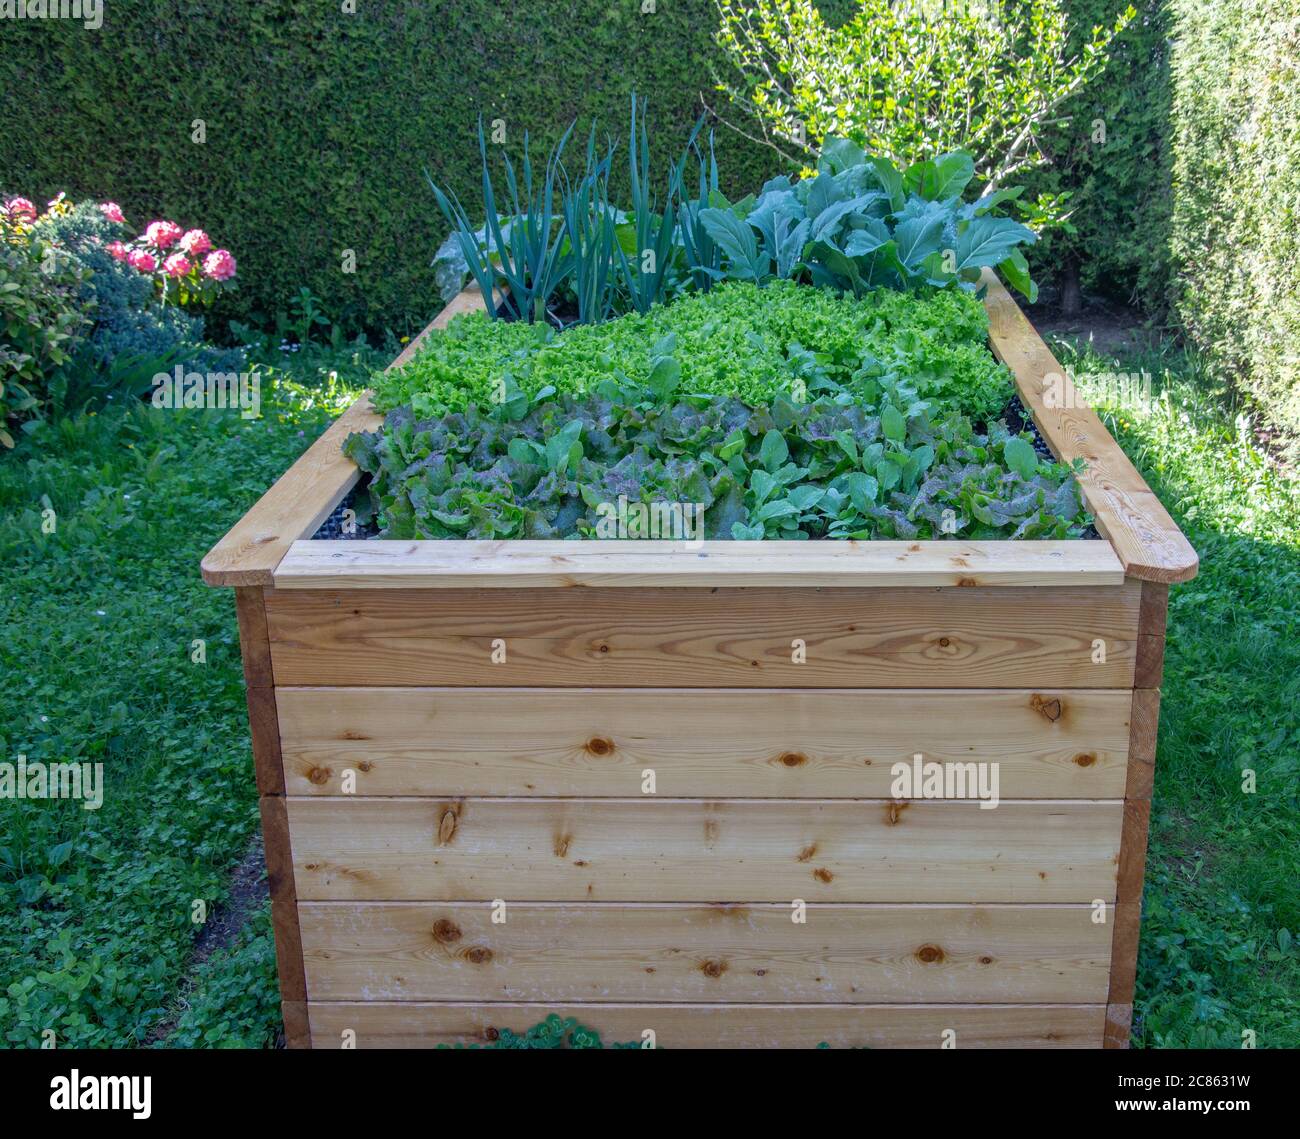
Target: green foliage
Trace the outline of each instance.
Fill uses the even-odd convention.
[[[484,296],[492,297],[499,280],[509,290],[502,302],[516,318],[536,323],[546,320],[546,305],[574,271],[575,234],[568,240],[560,199],[567,197],[561,184],[563,152],[572,131],[571,125],[548,155],[540,181],[534,177],[529,136],[525,131],[520,178],[508,155],[503,156],[507,198],[498,199],[489,162],[486,135],[480,119],[478,137],[482,176],[482,196],[488,239],[484,247],[475,241],[475,227],[453,192],[450,196],[425,174],[440,209],[455,234],[463,257]],[[604,201],[587,202],[588,190],[607,181],[608,161],[595,160],[593,127],[585,172],[578,192],[579,198],[602,213],[606,207]],[[504,207],[509,222],[503,227],[498,206]],[[591,317],[600,320],[604,309]]]
[[[0,756],[5,761],[103,763],[104,805],[93,812],[75,801],[4,801],[0,813],[0,1041],[10,1047],[39,1047],[44,1029],[54,1030],[58,1046],[123,1047],[142,1044],[169,1012],[195,942],[190,903],[200,897],[211,907],[225,898],[229,871],[246,850],[257,820],[238,641],[231,597],[201,584],[198,560],[330,421],[361,385],[329,384],[328,371],[363,372],[351,352],[296,374],[269,373],[260,421],[245,421],[237,411],[162,410],[140,403],[43,421],[0,467],[0,620],[7,632],[0,644]],[[191,662],[193,640],[206,640],[206,665]],[[41,530],[47,502],[57,513],[54,533]],[[231,1020],[231,1032],[252,1043],[255,1030]],[[226,963],[241,970],[249,956],[240,952]],[[272,1004],[262,1014],[272,1024],[278,1013]]]
[[[1166,308],[1169,278],[1168,234],[1171,203],[1168,143],[1170,104],[1169,45],[1170,7],[1166,0],[1133,0],[1138,14],[1110,44],[1105,73],[1062,104],[1060,119],[1046,126],[1039,136],[1049,163],[1024,176],[1028,194],[1059,200],[1068,220],[1060,227],[1046,229],[1028,260],[1044,278],[1077,271],[1085,288],[1162,316]],[[1093,26],[1111,20],[1117,0],[1068,0],[1072,25],[1068,51],[1080,52]]]
[[[1063,0],[1032,0],[1012,4],[983,0],[961,3],[897,3],[892,0],[859,0],[856,14],[839,27],[827,22],[812,0],[716,0],[721,20],[718,39],[729,61],[731,78],[718,80],[718,88],[756,123],[766,141],[792,161],[806,160],[834,136],[846,136],[872,152],[908,164],[937,153],[967,149],[975,156],[974,174],[987,191],[996,189],[1012,177],[1045,162],[1036,137],[1041,128],[1059,117],[1060,105],[1103,72],[1110,42],[1136,14],[1132,8],[1108,15],[1106,28],[1096,26],[1075,55],[1067,52],[1070,21]]]
[[[88,35],[77,20],[6,21],[0,55],[0,185],[41,201],[64,189],[74,197],[114,197],[132,218],[176,216],[198,219],[239,256],[240,288],[217,303],[216,313],[269,325],[286,300],[306,284],[349,337],[361,326],[416,332],[441,308],[430,259],[447,230],[422,181],[423,168],[467,202],[477,190],[476,123],[504,120],[507,150],[518,160],[525,129],[544,154],[571,121],[624,124],[633,90],[653,97],[651,138],[684,140],[700,113],[700,89],[720,54],[711,37],[712,0],[670,0],[645,13],[641,4],[536,0],[526,19],[495,0],[461,0],[453,10],[429,0],[412,0],[391,11],[384,4],[307,4],[286,0],[234,5],[195,0],[178,21],[175,0],[135,0],[105,7],[103,28]],[[783,166],[769,150],[727,132],[717,142],[726,189],[759,184]],[[615,199],[627,199],[626,168],[613,170]],[[356,252],[356,273],[340,272],[344,250]],[[194,142],[195,119],[203,119],[205,142]],[[174,79],[183,60],[183,90]]]
[[[183,1008],[174,1028],[158,1045],[165,1048],[267,1048],[275,1046],[278,1030],[279,995],[274,937],[269,902],[260,906],[241,929],[230,947],[217,950],[198,967],[188,990],[183,994]]]
[[[518,1050],[600,1049],[606,1047],[613,1049],[635,1049],[643,1047],[637,1042],[603,1044],[599,1033],[570,1017],[561,1019],[557,1014],[551,1014],[542,1021],[534,1025],[521,1034],[505,1028],[492,1030],[493,1038],[490,1042],[452,1045],[442,1044],[439,1048],[452,1048]]]
[[[48,213],[35,225],[36,232],[65,250],[84,271],[80,291],[81,306],[93,317],[93,327],[73,369],[66,374],[67,390],[59,402],[64,409],[75,408],[93,396],[117,393],[136,395],[149,390],[152,376],[181,364],[197,370],[241,371],[245,364],[240,351],[216,348],[204,341],[204,321],[172,304],[158,302],[153,279],[112,258],[106,245],[122,236],[122,227],[107,220],[94,202],[83,202],[68,210]]]
[[[1291,454],[1300,458],[1300,291],[1295,284],[1300,277],[1300,23],[1293,0],[1224,0],[1220,3],[1174,0],[1172,165],[1174,192],[1171,243],[1174,272],[1174,309],[1193,342],[1211,355],[1219,375],[1232,377],[1254,399],[1269,424],[1292,433]]]
[[[967,204],[961,198],[973,174],[973,159],[961,151],[919,161],[901,171],[886,158],[866,154],[854,142],[827,137],[815,174],[795,182],[783,175],[769,181],[758,194],[733,205],[723,202],[699,212],[700,223],[723,254],[724,272],[692,264],[694,272],[758,282],[808,277],[813,284],[859,295],[878,287],[926,291],[953,286],[975,290],[983,268],[997,266],[1010,283],[1032,299],[1037,294],[1020,247],[1036,241],[1034,233],[1016,221],[993,214],[1002,202],[1018,198],[1020,188],[999,189]]]
[[[343,449],[371,479],[370,500],[385,537],[399,539],[709,538],[713,539],[890,538],[1076,538],[1089,523],[1069,470],[1037,457],[1030,443],[995,422],[984,435],[952,408],[932,405],[903,383],[883,378],[857,380],[854,395],[823,380],[834,393],[800,404],[779,396],[768,406],[753,408],[736,399],[711,396],[670,398],[682,375],[671,356],[659,356],[647,389],[606,380],[594,396],[542,398],[529,407],[525,400],[418,421],[405,407],[389,413],[381,431],[350,436]],[[625,504],[694,504],[691,517],[656,522]]]
[[[0,205],[0,446],[11,450],[15,442],[10,427],[19,423],[35,425],[52,403],[67,365],[90,329],[89,304],[83,296],[90,274],[56,238],[8,216]]]
[[[577,394],[595,391],[608,379],[647,386],[659,357],[666,354],[678,361],[681,392],[736,396],[752,403],[765,403],[778,391],[797,401],[827,384],[854,386],[879,378],[905,382],[924,397],[956,402],[977,421],[1002,412],[1014,391],[1009,375],[987,349],[987,317],[981,304],[968,294],[953,289],[919,296],[880,289],[859,299],[837,297],[828,291],[778,281],[761,288],[737,281],[654,308],[647,315],[630,314],[597,326],[577,326],[559,334],[543,326],[492,321],[477,313],[456,318],[445,332],[428,338],[424,350],[405,368],[376,377],[376,406],[386,411],[409,403],[418,415],[531,398],[550,389]],[[659,351],[669,337],[676,337],[670,352]]]
[[[1230,401],[1203,360],[1167,350],[1117,361],[1087,353],[1059,352],[1061,361],[1075,376],[1144,371],[1153,377],[1155,397],[1147,407],[1098,403],[1103,420],[1201,555],[1198,578],[1171,589],[1136,1002],[1135,1044],[1167,1048],[1242,1047],[1245,1029],[1256,1032],[1258,1047],[1300,1048],[1300,894],[1295,889],[1296,851],[1300,849],[1300,743],[1300,650],[1295,601],[1300,585],[1300,477],[1271,459],[1256,443],[1254,427],[1239,398]],[[1255,773],[1255,792],[1245,792],[1247,769]]]

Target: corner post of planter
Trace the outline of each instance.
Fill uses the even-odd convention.
[[[283,1022],[287,1048],[310,1047],[307,1025],[305,977],[293,867],[292,849],[285,802],[285,783],[263,588],[244,585],[235,589],[236,604],[255,774],[257,784],[274,933]]]
[[[1129,1047],[1140,933],[1141,908],[1155,762],[1168,602],[1168,585],[1162,582],[1142,581],[1134,685],[1130,725],[1129,756],[1114,914],[1110,983],[1103,1043],[1104,1048],[1120,1049]]]

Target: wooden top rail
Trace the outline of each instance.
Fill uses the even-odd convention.
[[[295,541],[272,577],[276,589],[543,587],[709,587],[721,586],[884,587],[1120,585],[1125,571],[1108,544],[1102,541],[968,542],[953,540],[923,541],[704,541],[695,548],[682,541],[616,540],[584,541],[363,541]]]
[[[1077,396],[1066,374],[995,275],[985,271],[992,351],[1013,372],[1022,399],[1052,451],[1062,462],[1081,456],[1089,467],[1078,479],[1103,541],[936,541],[706,542],[694,550],[683,542],[619,541],[307,541],[360,478],[356,467],[340,450],[351,432],[374,430],[382,421],[365,392],[287,471],[204,558],[201,572],[208,585],[310,589],[419,587],[802,586],[1008,586],[1115,585],[1126,576],[1161,582],[1186,581],[1195,575],[1198,556],[1097,417]],[[455,315],[485,308],[481,292],[473,285],[458,296],[388,367],[406,365],[429,334],[446,326]],[[1063,397],[1049,402],[1049,391]]]
[[[1095,413],[1087,406],[1065,371],[991,269],[985,269],[982,282],[987,288],[985,303],[990,322],[990,344],[995,355],[1012,371],[1023,402],[1051,450],[1062,463],[1081,457],[1087,466],[1077,479],[1098,531],[1110,541],[1128,576],[1154,582],[1173,583],[1191,580],[1197,573],[1198,555]]]
[[[349,433],[374,431],[384,420],[373,408],[367,391],[300,457],[209,552],[200,564],[203,580],[212,586],[270,586],[274,571],[294,542],[311,536],[360,478],[358,468],[340,450]],[[474,284],[455,297],[388,367],[390,371],[406,364],[431,332],[442,329],[458,314],[484,309],[483,296]]]

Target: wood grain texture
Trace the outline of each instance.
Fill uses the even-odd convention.
[[[235,589],[236,611],[242,664],[246,687],[272,688],[274,681],[263,595],[263,589],[256,587],[244,587]]]
[[[498,799],[448,800],[288,797],[297,892],[301,900],[727,901],[922,902],[1085,902],[1114,899],[1122,804],[1115,801],[1004,801],[990,811],[970,802],[846,800]]]
[[[269,648],[262,590],[256,587],[240,587],[235,590],[242,662],[245,679],[247,707],[256,784],[261,795],[283,795],[285,787],[271,657]]]
[[[290,831],[284,797],[268,797],[260,798],[260,810],[280,988],[282,1002],[304,1001],[306,994]]]
[[[212,586],[272,586],[275,568],[295,541],[310,537],[337,506],[359,478],[359,470],[341,451],[343,441],[353,432],[374,431],[383,421],[371,404],[369,392],[363,393],[298,459],[205,556],[201,566],[203,581]],[[484,307],[481,294],[475,286],[456,297],[389,368],[399,367],[413,356],[419,343],[434,330],[444,327],[458,313]]]
[[[1153,788],[1160,701],[1160,690],[1139,689],[1134,691],[1131,705],[1128,774],[1124,795],[1129,799],[1150,799]]]
[[[1141,907],[1151,805],[1149,800],[1127,800],[1124,804],[1122,843],[1117,878],[1107,1016],[1104,1045],[1107,1049],[1128,1047],[1140,936]]]
[[[285,1048],[290,1049],[300,1049],[311,1048],[311,1042],[306,1001],[282,1001],[281,1006],[285,1040]]]
[[[967,542],[949,541],[703,541],[697,549],[677,541],[621,540],[594,541],[296,541],[273,575],[277,589],[668,587],[756,586],[838,587],[1117,586],[1124,580],[1124,569],[1107,542],[1097,541]]]
[[[458,1000],[845,1003],[937,1002],[1100,1003],[1107,999],[1111,928],[1093,923],[1091,906],[906,906],[810,905],[803,923],[794,923],[790,905],[713,906],[684,904],[510,904],[503,923],[493,923],[490,904],[302,903],[300,911],[308,994],[312,1000]]]
[[[313,443],[204,557],[201,567],[204,582],[214,586],[272,586],[274,570],[293,542],[314,533],[360,477],[357,467],[340,450],[345,439],[353,432],[374,430],[383,420],[371,407],[369,393],[365,393]]]
[[[682,687],[811,688],[1132,688],[1140,583],[1131,582],[1119,587],[812,590],[803,589],[435,590],[270,591],[266,595],[271,650],[278,684],[300,686]],[[1094,643],[1105,642],[1105,662],[1094,663]]]
[[[551,1014],[574,1018],[600,1033],[604,1043],[645,1042],[644,1032],[652,1031],[655,1046],[673,1048],[814,1048],[824,1042],[832,1047],[941,1048],[948,1040],[957,1048],[1097,1048],[1103,1032],[1104,1005],[882,1005],[878,1006],[574,1004],[369,1003],[311,1001],[308,1010],[314,1048],[339,1048],[344,1031],[355,1033],[355,1047],[428,1048],[441,1044],[482,1043],[496,1039],[501,1028],[521,1033]]]
[[[681,797],[889,798],[894,792],[894,764],[922,755],[925,763],[996,763],[1002,798],[1121,798],[1127,782],[1131,694],[1126,690],[876,690],[283,688],[276,692],[288,790],[295,795],[633,796],[641,794],[646,771],[653,771],[656,794]]]
[[[1198,555],[1145,481],[1077,391],[1064,368],[1060,365],[992,270],[985,269],[981,284],[987,289],[985,304],[990,319],[990,343],[995,355],[1012,371],[1022,399],[1053,453],[1065,463],[1082,457],[1087,467],[1077,478],[1098,530],[1108,538],[1130,577],[1166,583],[1188,581],[1197,573]]]

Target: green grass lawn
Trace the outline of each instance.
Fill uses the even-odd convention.
[[[71,801],[0,802],[0,1036],[11,1045],[34,1046],[52,1029],[58,1046],[144,1044],[161,1023],[175,1021],[178,1041],[264,1044],[275,1038],[274,963],[264,914],[234,952],[208,961],[193,990],[180,991],[199,926],[191,919],[196,898],[210,910],[225,899],[231,867],[244,855],[258,823],[232,593],[202,586],[198,560],[351,398],[367,371],[345,354],[330,359],[290,357],[290,370],[263,381],[263,418],[247,422],[232,412],[110,408],[58,422],[0,457],[0,617],[1,621],[0,751],[8,762],[103,762],[104,806],[92,812]],[[55,510],[55,533],[41,532],[45,507]],[[206,642],[206,664],[192,663],[195,640]],[[327,366],[346,378],[329,380]]]
[[[199,582],[199,558],[363,384],[367,360],[305,352],[263,397],[263,419],[249,424],[231,413],[111,409],[61,422],[0,457],[1,616],[0,758],[104,763],[105,805],[92,813],[71,802],[0,803],[0,1035],[10,1046],[36,1046],[51,1029],[60,1045],[268,1045],[279,1030],[273,947],[264,905],[229,944],[194,964],[194,900],[220,906],[258,825],[232,596]],[[1173,590],[1138,995],[1140,1020],[1134,1042],[1154,1046],[1239,1046],[1243,1030],[1254,1030],[1260,1046],[1300,1046],[1300,894],[1297,890],[1300,661],[1295,599],[1300,588],[1300,482],[1272,468],[1237,425],[1232,409],[1189,360],[1173,353],[1126,360],[1119,370],[1149,369],[1164,395],[1148,413],[1117,411],[1110,425],[1201,552],[1201,577]],[[1094,356],[1069,361],[1081,370],[1117,370]],[[45,506],[58,515],[55,534],[41,533]],[[1242,768],[1256,772],[1257,792],[1242,793]],[[206,641],[207,664],[190,661],[194,640]]]
[[[1242,1047],[1244,1032],[1253,1032],[1258,1046],[1300,1048],[1300,889],[1300,795],[1300,479],[1272,465],[1252,442],[1247,423],[1204,372],[1180,353],[1151,352],[1116,362],[1089,354],[1062,354],[1065,365],[1079,372],[1148,371],[1155,397],[1146,415],[1113,408],[1103,417],[1201,555],[1200,574],[1192,582],[1172,588],[1138,978],[1136,1043],[1149,1046]],[[1254,793],[1243,792],[1245,770],[1254,772]]]

